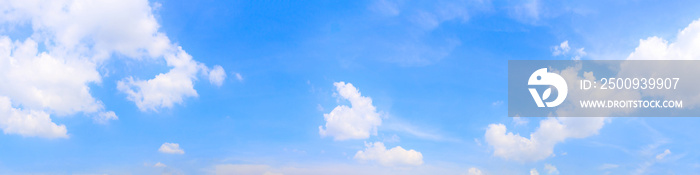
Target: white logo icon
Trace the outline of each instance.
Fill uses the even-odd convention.
[[[542,96],[539,95],[535,88],[529,88],[529,90],[538,107],[545,107],[555,107],[561,104],[565,99],[567,95],[568,91],[568,87],[565,80],[559,75],[555,73],[551,73],[547,72],[547,68],[541,68],[533,73],[530,77],[528,81],[528,85],[546,85],[555,87],[558,93],[557,98],[552,101],[546,102],[542,102],[548,99],[551,94],[551,87],[547,88],[543,93]]]

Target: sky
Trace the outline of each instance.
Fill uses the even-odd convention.
[[[623,0],[611,2],[607,1],[483,0],[430,1],[368,0],[338,2],[320,1],[260,1],[32,0],[5,0],[0,3],[0,136],[0,174],[241,174],[245,175],[354,174],[696,174],[700,171],[700,136],[696,134],[700,120],[695,117],[550,118],[542,117],[508,117],[508,60],[592,60],[669,59],[668,55],[684,55],[688,59],[700,59],[695,51],[700,45],[700,3],[692,1]]]

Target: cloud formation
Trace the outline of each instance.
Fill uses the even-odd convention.
[[[423,157],[421,153],[414,150],[406,150],[399,146],[387,150],[385,146],[382,142],[376,142],[372,143],[365,143],[366,147],[364,151],[359,151],[355,154],[354,159],[362,161],[376,161],[384,166],[417,166],[423,164]]]
[[[217,86],[221,86],[227,76],[222,66],[217,65],[213,67],[213,69],[208,73],[209,75],[209,79],[211,84],[213,84]],[[237,74],[237,78],[241,76]]]
[[[490,124],[485,134],[485,139],[487,143],[493,147],[495,156],[501,157],[507,160],[512,160],[524,162],[529,162],[541,160],[552,156],[554,146],[558,143],[570,138],[584,138],[598,133],[605,123],[605,118],[598,117],[572,118],[563,117],[557,118],[552,117],[540,121],[540,125],[535,132],[531,133],[529,138],[508,132],[506,126],[502,124]]]
[[[548,175],[549,174],[559,174],[559,172],[557,168],[556,167],[556,166],[549,164],[544,164],[544,168]]]
[[[25,125],[8,126],[13,123],[6,123],[2,129],[7,133],[50,138],[67,137],[65,126],[52,123],[49,116],[53,115],[64,116],[79,113],[94,117],[95,123],[105,123],[110,120],[118,119],[117,114],[112,111],[108,111],[102,102],[91,95],[89,85],[100,84],[104,75],[97,71],[104,69],[105,63],[115,55],[138,60],[149,60],[163,58],[172,69],[149,80],[140,80],[129,77],[119,81],[119,89],[143,111],[172,107],[186,97],[196,97],[196,92],[192,87],[198,73],[207,74],[208,67],[201,63],[194,61],[182,48],[171,42],[165,34],[158,31],[160,27],[147,0],[105,0],[101,1],[79,0],[10,0],[0,2],[0,48],[0,84],[0,96],[8,98],[10,108],[35,115],[14,115],[20,121],[24,121]],[[4,33],[12,34],[14,30],[25,26],[31,28],[33,33],[27,38],[11,38]],[[224,68],[215,66],[210,77],[212,83],[219,86],[225,77],[219,74]],[[46,119],[37,120],[39,116],[47,116]],[[15,131],[7,131],[6,128],[15,128]]]
[[[552,47],[552,55],[555,56],[571,56],[572,61],[573,60],[580,60],[580,58],[587,55],[583,48],[574,49],[572,53],[571,50],[572,48],[569,46],[568,39],[560,44]]]
[[[67,131],[65,125],[58,125],[53,122],[47,113],[40,111],[16,109],[18,108],[12,108],[10,99],[6,97],[0,96],[0,127],[5,134],[19,134],[25,136],[38,136],[48,138],[68,138]]]
[[[170,143],[166,142],[165,144],[164,142],[158,150],[159,152],[169,154],[183,154],[185,153],[183,149],[180,148],[178,143]]]
[[[333,84],[336,86],[337,93],[341,98],[350,101],[351,107],[344,105],[340,105],[336,107],[328,114],[324,114],[324,118],[326,122],[325,130],[323,126],[319,126],[319,133],[322,137],[331,136],[336,140],[361,139],[365,139],[370,137],[370,135],[376,135],[377,130],[377,126],[381,125],[382,121],[380,114],[376,112],[376,107],[372,105],[372,99],[369,97],[362,96],[358,89],[353,86],[352,84],[343,82],[337,82]]]

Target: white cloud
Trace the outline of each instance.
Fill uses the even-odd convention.
[[[135,80],[131,77],[126,78],[118,82],[118,89],[127,94],[129,100],[135,102],[139,109],[143,111],[151,110],[155,111],[159,108],[171,108],[175,104],[182,103],[185,97],[197,97],[198,95],[194,87],[193,81],[197,79],[196,75],[200,70],[204,70],[204,65],[193,60],[192,57],[179,47],[178,48],[179,52],[175,55],[169,54],[164,56],[169,67],[174,67],[168,72],[157,75],[154,79],[146,80]]]
[[[485,134],[485,139],[487,143],[493,147],[495,156],[501,157],[506,159],[524,162],[541,160],[550,157],[553,153],[553,149],[555,145],[569,138],[583,138],[597,134],[605,122],[605,118],[597,117],[575,118],[565,118],[567,117],[557,118],[551,117],[540,121],[540,126],[536,131],[530,134],[530,138],[526,138],[511,132],[507,132],[506,126],[502,124],[490,124]]]
[[[696,49],[700,44],[700,20],[695,20],[677,34],[675,42],[670,43],[666,40],[662,38],[654,36],[646,39],[640,39],[640,43],[633,53],[629,55],[628,59],[633,60],[695,60],[700,59],[700,50]]]
[[[571,56],[572,61],[573,60],[580,60],[580,58],[587,55],[583,48],[574,49],[573,53],[570,52],[572,48],[569,45],[568,40],[567,40],[558,45],[552,47],[552,55],[555,56]]]
[[[563,142],[568,139],[577,138],[584,138],[598,134],[599,131],[610,119],[603,117],[550,117],[540,121],[538,128],[527,136],[522,136],[516,133],[508,132],[505,125],[501,124],[490,124],[485,134],[485,142],[492,147],[494,156],[501,157],[507,160],[511,160],[523,162],[531,162],[545,159],[553,155],[553,150],[556,144]],[[599,91],[580,91],[570,92],[567,97],[568,103],[563,103],[551,116],[569,116],[573,113],[584,116],[609,116],[630,113],[630,109],[603,110],[589,111],[574,108],[576,102],[584,98],[599,97],[629,99],[641,99],[638,92],[615,90],[603,90]],[[583,77],[581,77],[581,65],[565,68],[564,70],[557,72],[568,82],[570,87],[575,87],[574,83],[582,79],[590,80],[595,79],[592,72],[583,72]]]
[[[329,136],[333,136],[335,140],[360,139],[365,139],[370,137],[370,135],[376,135],[377,126],[381,125],[382,121],[379,113],[377,113],[375,106],[372,105],[372,98],[361,96],[359,90],[349,83],[341,82],[337,82],[333,84],[336,86],[337,92],[341,98],[350,101],[351,107],[344,105],[340,105],[336,107],[328,114],[324,114],[324,118],[326,122],[325,129],[321,126],[319,126],[319,133],[322,137]]]
[[[467,173],[467,175],[483,175],[482,171],[480,169],[473,167],[469,169]]]
[[[168,167],[166,165],[160,162],[158,162],[152,166],[156,167]]]
[[[213,68],[209,73],[209,77],[210,83],[215,85],[217,86],[221,86],[227,76],[224,70],[221,66],[217,65],[213,67]],[[237,77],[238,79],[238,76]]]
[[[216,165],[214,168],[214,174],[219,175],[282,175],[281,173],[277,173],[271,172],[270,167],[271,166],[265,165],[242,164],[222,164],[220,165]]]
[[[25,136],[35,136],[47,138],[68,138],[67,131],[65,125],[58,125],[52,122],[51,119],[47,113],[40,111],[16,109],[18,108],[12,108],[10,99],[6,97],[0,96],[0,127],[5,134],[19,134]]]
[[[565,41],[561,43],[561,44],[557,46],[553,46],[552,56],[557,56],[562,55],[569,52],[570,51],[570,47],[568,43],[568,40]]]
[[[387,150],[382,142],[377,142],[373,143],[365,143],[366,149],[363,151],[359,151],[355,154],[354,159],[362,161],[375,161],[379,162],[382,166],[417,166],[423,164],[423,157],[421,153],[414,150],[406,150],[399,146]]]
[[[46,52],[38,53],[38,45],[33,39],[27,39],[23,42],[17,41],[13,43],[7,36],[0,36],[0,82],[4,82],[0,89],[0,94],[11,98],[13,102],[26,108],[38,110],[44,110],[61,115],[67,115],[79,112],[95,112],[100,111],[103,107],[102,103],[94,99],[90,94],[88,84],[93,83],[98,83],[102,80],[99,74],[95,69],[95,64],[88,60],[65,58],[56,56]]]
[[[105,124],[109,122],[109,120],[118,120],[118,118],[114,112],[113,111],[110,111],[106,112],[101,112],[96,116],[93,119],[96,123]]]
[[[183,154],[185,153],[184,150],[179,147],[179,144],[175,143],[167,143],[167,142],[162,144],[158,151],[162,153],[171,154]]]
[[[534,168],[530,170],[530,175],[539,175],[539,172]]]
[[[24,125],[8,126],[25,132],[9,132],[4,129],[6,133],[12,133],[27,136],[40,136],[53,137],[58,135],[52,134],[46,135],[37,133],[46,133],[46,131],[62,131],[61,138],[67,138],[65,128],[58,130],[54,128],[40,128],[44,126],[57,126],[50,121],[50,114],[67,115],[79,112],[92,113],[104,110],[101,102],[90,96],[88,84],[100,82],[100,76],[94,69],[94,64],[88,61],[78,59],[68,60],[51,55],[45,52],[38,53],[38,45],[33,39],[27,39],[23,42],[18,41],[12,42],[7,36],[0,36],[0,84],[0,96],[8,98],[12,103],[7,106],[16,106],[19,111],[33,111],[35,115],[14,115],[15,119],[23,121]],[[38,117],[46,115],[46,120],[34,120],[27,117]],[[38,130],[33,132],[28,130]]]
[[[553,165],[549,164],[544,164],[544,168],[548,174],[559,174],[559,172],[557,168]]]
[[[139,108],[144,109],[166,106],[182,96],[191,96],[195,90],[186,88],[195,78],[197,71],[207,67],[194,61],[178,64],[179,58],[190,56],[170,41],[164,33],[158,32],[160,26],[152,13],[148,0],[107,0],[101,1],[79,0],[10,0],[0,2],[0,31],[12,32],[21,26],[31,27],[33,32],[29,38],[20,38],[23,42],[13,40],[6,36],[0,36],[0,82],[4,82],[0,89],[0,95],[11,99],[12,105],[22,110],[42,112],[48,115],[64,116],[79,113],[95,116],[97,122],[118,118],[110,111],[106,111],[102,102],[91,96],[89,85],[101,83],[102,75],[96,70],[104,68],[105,62],[115,54],[139,60],[145,59],[162,58],[174,69],[153,79],[156,83],[168,78],[170,83],[175,82],[185,90],[161,94],[151,101],[137,100],[138,94],[128,97],[140,104]],[[172,86],[163,86],[163,84],[138,86],[126,83],[120,83],[140,88],[165,88],[160,91],[173,91]],[[121,90],[129,90],[134,94],[142,93],[141,89],[133,90],[122,85]],[[198,68],[191,72],[191,64]],[[29,122],[37,120],[22,119]],[[149,102],[157,104],[149,106]],[[39,48],[46,51],[38,52]]]
[[[671,151],[668,149],[667,148],[664,152],[657,155],[656,154],[656,159],[659,160],[660,160],[664,159],[667,155],[671,154]]]
[[[646,39],[641,39],[637,48],[626,58],[629,60],[700,60],[700,50],[696,48],[700,47],[700,19],[692,22],[686,27],[679,31],[676,36],[675,41],[671,42],[659,37],[654,36]],[[681,80],[695,80],[700,78],[698,71],[697,66],[693,64],[680,65],[674,64],[654,64],[657,62],[651,62],[654,66],[649,66],[643,62],[627,62],[621,66],[620,71],[616,77],[628,77],[632,76],[641,77],[655,77],[660,72],[671,75]],[[662,97],[666,99],[681,99],[685,102],[683,108],[692,108],[700,106],[700,94],[697,93],[697,88],[700,84],[700,81],[684,81],[682,86],[678,85],[678,89],[671,91],[640,91],[644,96],[657,97]]]

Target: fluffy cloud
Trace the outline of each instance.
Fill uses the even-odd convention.
[[[185,153],[184,150],[179,147],[179,144],[175,143],[170,143],[166,142],[165,144],[164,142],[158,150],[159,152],[169,154],[183,154]]]
[[[119,119],[114,112],[105,110],[104,104],[90,94],[90,85],[102,83],[102,75],[97,70],[103,69],[106,61],[114,55],[118,55],[138,60],[164,58],[172,70],[165,74],[161,74],[150,80],[141,81],[128,77],[121,81],[119,89],[127,94],[129,99],[137,104],[141,110],[155,109],[162,107],[170,107],[175,103],[181,103],[183,97],[197,96],[191,85],[198,73],[207,74],[208,67],[195,61],[180,48],[171,42],[165,34],[158,31],[160,27],[153,14],[152,9],[147,0],[104,0],[100,1],[82,0],[10,0],[0,2],[0,59],[0,95],[9,98],[15,109],[22,111],[33,111],[37,113],[62,116],[83,113],[94,118],[97,124]],[[33,32],[30,37],[10,39],[5,33],[15,33],[15,29],[24,29],[16,26],[30,26]],[[27,117],[20,119],[36,130],[54,130],[40,127],[49,125],[29,122],[48,122],[52,125],[51,120],[31,120]],[[221,84],[223,78],[217,73],[224,69],[219,66],[214,68],[214,83]],[[29,132],[4,132],[15,133],[27,136],[44,136],[43,134],[25,135]],[[144,94],[152,91],[162,92],[154,96]],[[37,131],[32,133],[46,133]]]
[[[606,118],[586,118],[548,118],[540,122],[540,127],[527,138],[507,131],[505,125],[499,124],[490,124],[485,135],[486,140],[494,149],[494,155],[510,160],[525,161],[535,161],[544,159],[552,155],[553,147],[557,144],[569,138],[582,138],[597,134],[599,130],[605,124]],[[680,31],[677,36],[675,42],[670,42],[658,37],[651,37],[640,40],[639,46],[626,59],[633,60],[687,60],[700,59],[700,51],[694,48],[700,47],[700,20],[696,20]],[[591,95],[614,97],[623,97],[627,99],[640,99],[646,96],[662,96],[668,98],[687,98],[691,101],[700,101],[700,96],[693,87],[700,86],[699,82],[688,82],[687,85],[677,91],[669,92],[664,91],[636,92],[622,92],[610,91],[593,94],[569,94],[572,101],[577,101],[578,98]],[[628,77],[632,75],[644,77],[651,77],[642,73],[658,72],[648,66],[632,65],[622,65],[617,77]],[[584,77],[578,77],[580,68],[570,68],[559,73],[569,82],[576,82],[580,79],[595,79],[592,72],[583,73]],[[662,69],[666,72],[670,71],[684,72],[676,75],[685,75],[680,79],[697,79],[699,74],[687,74],[687,72],[694,72],[698,69],[694,67],[663,67],[663,65],[657,65],[652,67]],[[566,52],[571,49],[566,41],[554,47],[553,55],[558,55]],[[601,110],[591,116],[601,116],[612,115],[615,111]],[[581,112],[579,111],[568,111],[564,103],[556,113],[560,115],[571,112]],[[661,159],[671,151],[658,154]],[[634,111],[616,111],[623,113],[629,113]],[[640,71],[634,69],[645,69]]]
[[[490,124],[486,132],[485,137],[486,142],[493,147],[495,156],[501,157],[506,159],[524,162],[541,160],[551,156],[555,145],[569,138],[583,138],[597,134],[605,122],[605,118],[597,117],[575,118],[556,118],[552,117],[540,121],[540,126],[536,131],[530,134],[530,138],[523,137],[518,134],[514,134],[511,132],[507,132],[506,126],[502,124]]]
[[[354,159],[362,161],[375,161],[379,162],[382,166],[417,166],[423,164],[423,157],[421,153],[414,150],[406,150],[399,146],[387,150],[385,146],[382,142],[377,142],[373,143],[365,143],[366,149],[363,151],[359,151],[355,154]]]
[[[217,86],[221,86],[227,76],[224,70],[221,66],[216,65],[213,68],[208,74],[209,74],[209,79],[211,84],[213,84]],[[240,76],[240,74],[237,74],[237,78],[241,77]],[[242,77],[240,78],[241,80],[242,78]]]
[[[555,56],[571,56],[572,61],[573,60],[580,60],[580,58],[587,55],[587,54],[584,50],[584,48],[580,48],[576,49],[572,52],[570,52],[572,48],[569,45],[568,40],[567,40],[556,46],[552,46],[552,55]]]
[[[557,56],[562,55],[569,52],[570,50],[570,46],[568,44],[568,40],[561,43],[561,44],[557,46],[553,46],[552,49],[553,49],[552,54],[553,56]]]
[[[16,41],[13,43],[7,36],[0,36],[0,81],[4,85],[0,87],[0,95],[6,95],[19,105],[32,109],[43,109],[61,115],[66,115],[78,112],[95,112],[100,111],[103,107],[102,103],[96,100],[90,95],[88,83],[98,83],[102,80],[99,74],[95,69],[95,65],[89,61],[78,59],[69,59],[55,56],[45,52],[38,53],[38,45],[33,39],[27,39],[23,42]]]
[[[548,174],[559,174],[559,172],[557,168],[553,165],[549,164],[545,164],[544,167],[544,168]]]
[[[108,112],[102,112],[100,113],[95,117],[93,119],[96,123],[105,124],[109,122],[109,120],[117,120],[118,118],[114,112],[110,111]]]
[[[102,103],[94,99],[89,93],[88,83],[100,81],[99,73],[93,69],[94,65],[88,62],[80,60],[67,60],[44,53],[38,53],[38,45],[34,40],[28,39],[23,42],[18,41],[12,42],[7,36],[0,36],[0,83],[4,84],[0,88],[0,96],[2,100],[3,113],[8,113],[3,116],[2,128],[5,134],[17,134],[25,136],[34,136],[50,138],[68,138],[65,125],[57,125],[51,121],[50,114],[68,115],[79,112],[93,113],[103,110]]]
[[[66,127],[63,125],[58,125],[52,122],[51,119],[47,113],[40,111],[16,109],[11,106],[11,102],[9,98],[0,96],[0,127],[5,134],[19,134],[25,136],[36,136],[48,138],[68,138]]]
[[[685,80],[695,80],[700,79],[700,72],[698,72],[697,66],[693,64],[680,65],[662,64],[655,62],[645,63],[647,62],[636,62],[632,63],[628,62],[625,64],[621,65],[620,71],[616,77],[658,77],[658,72],[663,72],[672,75],[676,78],[680,78],[683,84],[678,86],[678,89],[671,91],[641,91],[642,95],[652,97],[663,97],[666,99],[681,99],[685,102],[683,108],[689,108],[700,107],[700,94],[697,93],[697,87],[700,86],[700,82],[696,81],[682,81]],[[626,58],[629,60],[700,60],[700,50],[696,48],[700,47],[700,19],[692,22],[686,27],[679,31],[676,36],[675,41],[671,42],[659,37],[654,36],[645,39],[641,39],[639,44],[635,50]],[[651,66],[646,65],[651,63],[655,65]]]
[[[700,20],[695,20],[677,34],[675,42],[670,43],[666,40],[656,36],[645,39],[641,39],[639,45],[634,52],[629,55],[628,59],[635,60],[695,60],[700,59],[700,52],[697,48],[700,44]]]
[[[350,101],[351,107],[344,105],[340,105],[336,107],[328,114],[324,114],[324,118],[326,122],[325,129],[321,126],[319,126],[319,133],[322,137],[329,136],[333,136],[335,140],[360,139],[365,139],[370,137],[370,135],[376,135],[377,126],[381,125],[382,121],[380,115],[372,104],[372,98],[361,96],[359,90],[349,83],[341,82],[336,82],[334,84],[340,97],[346,100]]]
[[[502,124],[490,124],[485,134],[485,140],[494,150],[493,155],[509,160],[524,162],[531,162],[545,159],[551,156],[555,145],[569,139],[578,139],[596,135],[609,119],[604,117],[550,117],[540,121],[539,126],[535,131],[524,137],[516,133],[508,132],[506,126]],[[597,97],[617,98],[622,99],[641,99],[641,95],[637,92],[618,90],[602,90],[598,91],[576,91],[570,92],[566,99],[570,102],[562,103],[552,116],[570,116],[574,113],[583,116],[607,116],[624,114],[632,112],[630,109],[624,109],[612,110],[614,109],[592,111],[575,108],[576,102],[584,98]],[[566,80],[570,87],[575,87],[575,83],[582,79],[593,80],[595,78],[592,72],[581,72],[581,66],[577,65],[557,72]]]
[[[200,71],[206,68],[204,65],[193,60],[191,56],[179,47],[177,54],[171,55],[171,54],[164,56],[168,66],[174,67],[169,72],[158,74],[155,78],[148,80],[135,80],[131,77],[126,78],[118,82],[118,89],[128,95],[128,99],[136,103],[139,109],[143,111],[151,110],[155,111],[159,108],[171,108],[175,104],[182,103],[185,97],[197,97],[198,95],[194,87],[193,81],[197,79],[196,75]]]

